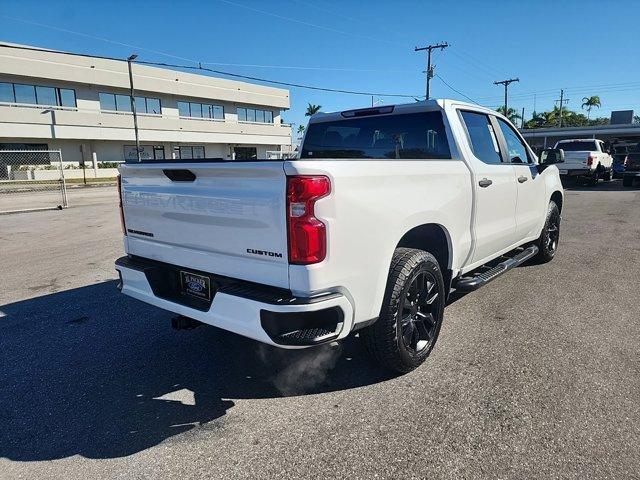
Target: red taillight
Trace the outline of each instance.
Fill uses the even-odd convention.
[[[125,236],[127,235],[124,217],[123,207],[122,192],[122,184],[121,177],[119,174],[117,177],[117,186],[119,198],[119,208],[121,228],[123,233]]]
[[[588,166],[592,166],[595,159],[596,158],[590,155],[589,156],[587,160],[587,164]]]
[[[326,225],[314,216],[314,205],[317,200],[329,194],[331,190],[331,186],[329,178],[325,176],[292,176],[287,178],[287,213],[289,244],[289,259],[290,263],[306,265],[321,262],[326,257]]]

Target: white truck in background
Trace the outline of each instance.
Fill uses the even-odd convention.
[[[558,248],[563,192],[556,163],[562,162],[562,151],[546,151],[539,161],[515,127],[504,116],[482,107],[450,100],[432,100],[425,102],[313,115],[307,128],[299,159],[232,161],[221,159],[128,163],[120,167],[121,208],[126,256],[116,260],[122,293],[181,315],[282,348],[301,348],[339,340],[358,330],[367,350],[383,367],[405,373],[423,362],[436,343],[450,291],[472,291],[527,260],[550,262]]]
[[[601,177],[605,182],[613,180],[613,158],[607,149],[603,141],[595,139],[568,139],[557,142],[554,148],[564,150],[564,163],[560,168],[560,174],[564,176],[580,178],[588,181],[589,184],[595,186]]]

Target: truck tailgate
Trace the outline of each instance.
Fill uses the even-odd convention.
[[[559,168],[564,169],[585,169],[589,168],[587,161],[589,156],[591,152],[587,151],[565,151],[564,164],[560,164]]]
[[[127,253],[201,271],[284,288],[289,288],[285,191],[286,179],[281,161],[271,162],[125,164],[120,167],[124,216],[127,232],[126,243]]]

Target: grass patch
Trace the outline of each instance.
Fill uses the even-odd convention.
[[[86,181],[87,184],[111,183],[116,183],[116,177],[107,177],[105,178],[87,178]],[[85,184],[84,179],[80,178],[76,178],[72,179],[65,179],[65,184]]]

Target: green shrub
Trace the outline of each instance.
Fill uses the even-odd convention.
[[[98,164],[98,168],[118,168],[121,162],[110,161],[106,161],[104,162],[99,162]]]

